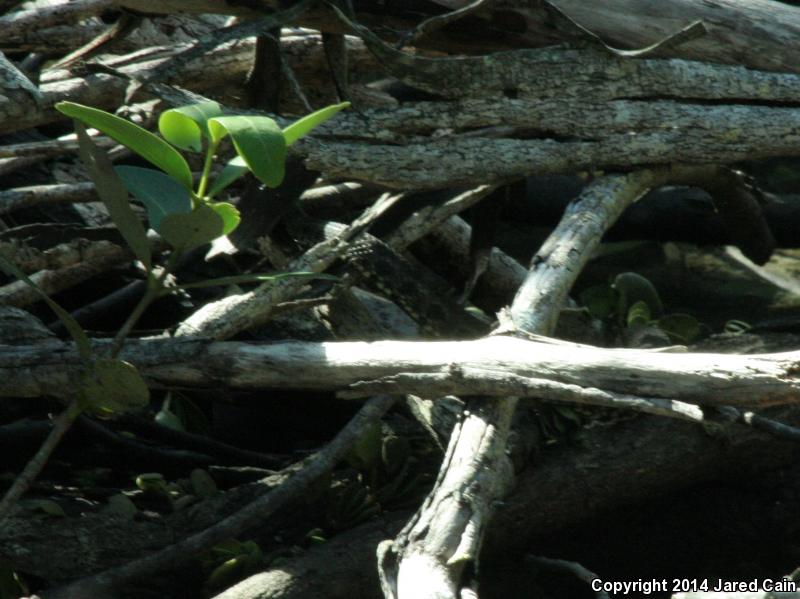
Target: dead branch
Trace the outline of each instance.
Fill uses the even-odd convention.
[[[45,72],[40,87],[44,100],[41,106],[35,106],[29,111],[10,114],[5,118],[0,108],[0,133],[7,133],[50,123],[64,118],[51,107],[59,101],[67,100],[106,109],[113,109],[123,104],[128,80],[102,72],[75,76],[64,70]],[[254,44],[251,39],[224,45],[189,63],[169,81],[175,84],[188,86],[197,91],[225,88],[240,89],[250,66]],[[313,101],[321,103],[335,100],[334,91],[328,79],[320,36],[312,34],[292,34],[283,38],[284,50],[291,67],[311,90],[317,90],[312,96]],[[134,77],[139,70],[157,68],[186,45],[172,47],[157,47],[103,60],[104,65],[118,70],[122,75]],[[366,75],[376,72],[376,63],[357,38],[347,37],[349,59],[353,68]],[[284,104],[281,109],[291,113]]]
[[[81,202],[99,201],[93,182],[82,182],[73,184],[54,184],[29,186],[0,191],[0,214],[11,211],[36,205]]]
[[[421,597],[440,598],[460,596],[462,586],[474,584],[463,579],[464,567],[476,562],[493,503],[507,494],[513,479],[513,468],[506,453],[506,443],[518,397],[531,394],[519,394],[506,386],[506,397],[489,401],[473,398],[467,401],[462,419],[452,433],[437,483],[415,516],[395,540],[382,543],[378,550],[382,589],[387,598]],[[507,327],[531,334],[552,333],[561,307],[573,282],[604,234],[625,208],[666,174],[643,171],[627,176],[611,176],[598,180],[583,192],[537,254],[509,310]],[[466,364],[459,360],[451,363],[448,379],[462,378]]]
[[[798,11],[796,7],[772,0],[756,0],[752,1],[722,0],[712,5],[685,0],[672,0],[667,4],[654,0],[613,0],[600,4],[569,0],[552,0],[549,4],[533,0],[494,0],[470,14],[469,36],[457,30],[440,30],[435,37],[421,37],[417,45],[452,52],[484,52],[504,48],[544,46],[570,39],[586,42],[586,35],[578,28],[562,20],[557,28],[551,4],[582,26],[601,37],[610,44],[624,48],[641,48],[660,41],[696,21],[707,23],[707,34],[670,50],[671,54],[690,59],[743,65],[756,69],[797,72],[798,32]],[[144,12],[174,12],[235,14],[252,17],[258,15],[249,6],[222,0],[169,0],[156,4],[143,0],[126,0],[120,4]],[[420,21],[412,20],[401,10],[395,11],[383,2],[373,1],[359,3],[359,16],[367,26],[380,25],[396,31],[411,31]],[[321,6],[304,15],[299,24],[324,31],[347,32],[326,7]],[[470,5],[470,1],[434,0],[451,11]],[[265,8],[280,9],[280,4],[275,0],[264,0]],[[434,15],[421,13],[420,18]]]
[[[227,338],[260,322],[265,322],[277,304],[291,299],[306,283],[300,279],[288,278],[277,282],[263,285],[248,293],[228,297],[205,305],[182,322],[175,333],[177,337],[194,336],[211,337],[219,339]],[[399,197],[386,194],[380,200],[370,207],[348,227],[332,238],[320,242],[288,265],[289,272],[322,272],[344,253],[350,242],[367,229],[371,223],[394,203]]]
[[[665,3],[654,0],[611,0],[602,4],[582,2],[578,0],[550,0],[558,9],[611,44],[619,47],[636,48],[648,46],[674,33],[692,22],[700,21],[707,25],[707,35],[670,49],[670,55],[696,60],[734,64],[743,64],[756,69],[798,72],[798,66],[795,60],[800,19],[797,7],[771,0],[757,0],[744,2],[736,0],[722,0],[713,4],[699,3],[688,0],[675,0]],[[489,7],[495,11],[511,10],[525,23],[527,38],[535,36],[553,36],[546,28],[550,14],[545,4],[530,0],[498,0]]]
[[[612,508],[660,497],[675,489],[722,476],[741,481],[744,472],[756,474],[794,461],[797,446],[745,429],[725,437],[724,443],[695,426],[664,419],[637,419],[633,425],[588,428],[581,445],[564,445],[548,450],[547,459],[519,473],[514,493],[502,502],[487,533],[488,550],[503,555],[524,551],[532,534],[546,534],[599,515]],[[87,514],[77,518],[36,521],[27,517],[11,517],[0,529],[0,555],[21,570],[49,580],[65,581],[121,563],[170,544],[175,538],[210,525],[235,507],[275,488],[287,478],[285,473],[210,498],[194,508],[157,520],[143,518],[130,521],[105,513]],[[340,536],[281,566],[250,578],[226,591],[225,599],[277,599],[290,590],[300,590],[311,584],[326,585],[331,575],[327,570],[309,567],[320,562],[335,565],[344,586],[341,593],[325,585],[332,599],[374,599],[378,594],[364,579],[376,581],[375,562],[367,557],[354,561],[337,559]],[[373,556],[377,541],[397,533],[409,515],[402,512],[362,526],[342,535],[341,540],[353,556]],[[785,409],[775,416],[783,421],[797,422],[796,408],[793,415]],[[596,464],[615,464],[614,469],[598,468]],[[62,550],[53,554],[53,542]],[[354,589],[345,581],[357,583]]]
[[[492,395],[502,396],[512,389],[523,397],[537,394],[542,386],[527,392],[525,383],[545,382],[588,389],[597,388],[624,394],[680,400],[697,404],[759,407],[794,402],[799,386],[793,373],[800,359],[798,352],[744,356],[719,354],[672,353],[627,349],[604,349],[542,338],[533,341],[501,336],[470,341],[446,342],[283,342],[264,345],[191,339],[132,340],[123,354],[125,359],[136,365],[153,385],[245,389],[273,388],[348,391],[352,397],[367,380],[371,391],[378,387],[397,394],[418,391],[427,384],[428,396],[475,393],[477,384],[482,392],[490,391],[495,383],[506,383]],[[79,358],[69,343],[55,343],[38,346],[0,346],[0,397],[62,396],[72,374],[79,368]],[[102,353],[108,344],[97,340],[97,351]]]
[[[83,596],[100,597],[112,589],[138,577],[178,566],[191,560],[197,554],[228,538],[234,538],[244,531],[261,523],[279,508],[296,498],[310,487],[312,483],[331,470],[347,453],[372,423],[378,422],[383,415],[394,403],[394,398],[386,396],[374,398],[365,404],[342,431],[322,450],[281,486],[255,500],[240,510],[206,529],[179,542],[126,564],[71,583],[63,587],[47,591],[44,595],[44,599],[70,599]]]

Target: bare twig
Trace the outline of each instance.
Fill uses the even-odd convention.
[[[398,49],[408,45],[414,45],[419,39],[436,31],[464,17],[489,4],[491,0],[474,0],[473,2],[453,11],[434,17],[429,18],[418,25],[411,31],[406,34],[397,45]]]
[[[245,531],[261,524],[278,509],[300,495],[312,484],[329,471],[342,459],[370,425],[379,420],[395,401],[394,397],[382,396],[369,400],[334,439],[285,483],[267,494],[255,500],[242,509],[209,528],[173,545],[135,561],[74,582],[66,586],[44,593],[43,599],[59,599],[80,596],[97,596],[98,589],[108,590],[126,583],[136,578],[175,567],[193,559],[200,552],[228,538],[235,538]]]
[[[290,299],[307,283],[299,278],[289,278],[266,283],[252,291],[207,304],[184,321],[177,329],[176,336],[201,336],[224,339],[268,319],[275,306]],[[338,235],[331,239],[320,242],[288,266],[286,270],[298,272],[302,271],[321,272],[345,252],[350,242],[363,232],[401,196],[385,195]]]
[[[0,521],[7,517],[15,502],[22,496],[45,466],[50,456],[58,445],[60,441],[80,414],[82,409],[76,400],[72,400],[64,411],[54,418],[52,430],[37,452],[29,461],[23,470],[17,477],[0,502]]]
[[[4,213],[19,209],[42,204],[75,203],[80,202],[90,202],[99,200],[92,182],[82,182],[82,183],[37,185],[8,189],[0,192],[0,213]]]
[[[48,67],[53,70],[65,68],[79,60],[86,60],[102,51],[107,51],[109,45],[113,42],[123,39],[133,31],[141,23],[142,17],[124,12],[114,24],[90,41]]]

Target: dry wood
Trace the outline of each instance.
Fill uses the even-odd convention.
[[[232,342],[158,339],[130,341],[123,355],[140,368],[154,385],[246,389],[272,388],[317,389],[353,392],[365,381],[395,393],[416,392],[426,382],[432,396],[454,393],[471,395],[479,384],[482,393],[498,382],[508,385],[493,394],[500,397],[513,388],[519,395],[535,395],[543,388],[539,386],[527,393],[525,383],[549,382],[554,386],[606,389],[612,392],[714,405],[762,406],[794,402],[798,387],[794,373],[800,359],[799,352],[747,356],[716,354],[668,353],[628,349],[604,349],[542,338],[537,342],[502,336],[471,341],[447,342],[284,342],[261,345]],[[71,344],[57,343],[38,346],[0,346],[0,397],[62,396],[80,364]],[[97,349],[102,352],[107,343],[97,341]]]
[[[673,163],[715,163],[797,153],[799,78],[677,61],[624,60],[597,49],[560,53],[524,50],[477,60],[465,58],[438,70],[434,62],[397,56],[373,41],[372,46],[390,69],[418,87],[454,100],[403,107],[407,114],[386,112],[360,125],[347,117],[322,140],[310,140],[297,146],[310,165],[335,176],[359,179],[397,188],[484,184],[535,173]],[[620,405],[637,401],[670,412],[672,398],[695,403],[737,403],[748,406],[794,401],[796,353],[751,358],[690,355],[627,354],[547,342],[497,338],[451,345],[393,345],[283,344],[270,347],[176,342],[134,342],[130,356],[155,383],[197,385],[211,382],[243,387],[279,386],[307,375],[302,384],[338,390],[351,396],[384,391],[529,396]],[[515,399],[473,401],[454,435],[437,488],[393,548],[397,563],[383,562],[384,587],[388,596],[455,597],[465,563],[475,560],[493,499],[502,495],[509,469],[503,450]],[[685,18],[698,15],[709,24],[709,35],[682,46],[689,55],[782,70],[797,69],[788,59],[797,37],[797,10],[757,0],[749,10],[739,2],[722,0],[713,11],[706,6],[683,7],[688,0],[678,0],[656,12],[652,1],[617,1],[617,23],[648,8],[658,16],[646,33],[658,41],[686,25]],[[609,188],[617,203],[595,223],[586,205],[571,217],[585,221],[542,250],[511,310],[510,321],[524,331],[550,333],[570,283],[601,234],[623,206],[657,178],[647,172],[629,177],[627,189]],[[24,347],[14,356],[0,347],[0,373],[5,366],[15,393],[55,393],[68,385],[75,358],[65,345],[52,346],[55,356],[43,356],[36,347]],[[265,318],[297,285],[290,284],[205,308],[182,327],[181,334],[205,334],[222,339]],[[513,12],[505,17],[525,25],[516,39],[543,34],[535,30],[555,15],[545,2],[497,0],[469,17],[496,17],[498,9]],[[126,80],[98,75],[76,80],[69,99],[107,107],[120,101]],[[587,27],[603,33],[614,26],[605,23],[608,8],[561,0],[553,3]],[[18,119],[13,107],[0,114],[0,129],[31,126],[54,120],[53,112],[32,106]],[[731,44],[735,16],[772,21],[780,10],[787,22],[758,30],[748,27]],[[343,248],[327,244],[293,265],[323,269]],[[225,2],[180,2],[183,8],[230,11]],[[31,28],[30,14],[5,23],[22,34]],[[106,3],[77,1],[69,11],[86,6],[82,17]],[[337,26],[326,10],[306,17]],[[62,90],[45,89],[49,104],[66,96]],[[150,73],[164,74],[167,62],[149,62]],[[748,57],[747,43],[755,39],[758,57]],[[50,24],[62,22],[58,12],[44,13]],[[571,137],[571,141],[537,140],[535,136]],[[463,95],[496,95],[496,99],[461,99]],[[559,21],[559,32],[569,31],[569,19]],[[133,77],[141,63],[126,66]],[[191,80],[182,69],[176,81]],[[715,106],[699,105],[697,100],[713,100]],[[431,588],[415,589],[420,578]],[[175,8],[169,0],[157,9]]]
[[[514,493],[503,501],[487,535],[488,550],[503,555],[523,552],[531,534],[546,534],[602,514],[609,509],[663,496],[674,489],[727,475],[736,481],[793,461],[797,445],[778,441],[747,430],[718,439],[691,425],[660,419],[639,420],[632,425],[588,428],[582,445],[567,444],[548,451],[548,459],[520,473]],[[102,513],[87,514],[78,519],[52,519],[44,522],[21,517],[9,519],[0,530],[0,555],[23,570],[49,580],[68,580],[163,547],[190,529],[200,529],[219,520],[220,514],[230,513],[231,507],[271,490],[287,478],[285,473],[207,500],[188,513],[183,511],[156,521],[147,518],[128,520]],[[363,581],[375,579],[374,547],[381,538],[395,534],[409,515],[401,511],[343,534],[342,541],[359,560],[339,560],[339,537],[283,565],[242,582],[228,590],[225,599],[276,599],[316,583],[334,599],[374,599],[378,594]],[[311,566],[319,562],[336,565],[344,587],[341,593],[327,585],[332,574],[323,568],[312,573]],[[784,410],[779,418],[793,422],[792,415]],[[55,541],[62,550],[51,552]],[[697,496],[699,510],[704,498]]]
[[[673,34],[693,22],[701,21],[706,25],[707,35],[669,50],[675,55],[692,59],[744,65],[756,69],[797,72],[798,33],[800,17],[796,7],[773,0],[719,0],[713,3],[684,0],[612,0],[601,3],[587,3],[580,0],[551,0],[552,4],[583,26],[613,45],[637,48],[651,45]],[[580,40],[586,39],[579,29],[568,25],[553,28],[554,11],[538,0],[493,0],[471,15],[479,20],[469,28],[471,35],[465,35],[457,30],[439,30],[434,38],[421,38],[418,44],[452,52],[465,51],[478,52],[501,48],[540,46],[561,42],[569,34]],[[125,0],[120,4],[145,12],[173,13],[179,11],[194,13],[217,13],[247,16],[257,16],[249,5],[221,0],[169,0],[155,4],[146,0]],[[380,25],[398,31],[411,31],[418,23],[401,10],[396,13],[382,1],[375,0],[359,3],[360,16],[367,26]],[[342,32],[346,31],[326,7],[317,7],[304,16],[298,24],[327,31]],[[450,10],[457,10],[470,4],[472,0],[435,0]],[[264,0],[262,5],[273,10],[281,8],[277,0]]]
[[[598,3],[575,0],[551,0],[553,4],[574,20],[614,45],[622,47],[644,47],[659,41],[695,21],[702,21],[708,30],[706,35],[670,50],[670,55],[697,60],[745,65],[757,69],[798,72],[797,55],[799,50],[800,14],[796,6],[772,0],[716,0],[712,2],[696,2],[692,0],[611,0]],[[546,20],[542,19],[542,4],[533,0],[497,0],[491,8],[498,11],[509,9],[522,16],[533,34],[545,34]]]
[[[513,468],[506,452],[506,443],[518,396],[535,395],[537,391],[519,393],[502,383],[507,396],[497,400],[487,400],[473,397],[467,401],[462,419],[453,430],[437,483],[415,516],[394,541],[387,541],[378,548],[382,588],[387,598],[426,597],[441,599],[461,596],[462,588],[476,585],[477,581],[464,581],[464,568],[470,565],[477,570],[477,560],[485,530],[492,512],[492,504],[509,492],[513,478]],[[531,334],[552,334],[560,310],[571,285],[606,231],[628,205],[665,177],[666,173],[643,171],[627,176],[608,176],[593,183],[580,196],[537,254],[508,312],[506,328]],[[471,377],[470,366],[456,357],[450,364],[446,378],[452,380]],[[472,395],[496,386],[492,384],[475,390]]]
[[[65,203],[99,201],[93,182],[82,182],[71,184],[55,184],[26,186],[0,191],[0,214],[23,208],[28,208],[35,205]]]
[[[196,336],[225,339],[269,319],[272,312],[278,304],[293,298],[307,283],[300,278],[288,278],[272,283],[263,284],[252,291],[206,304],[182,322],[175,333],[177,337]],[[350,242],[362,233],[400,197],[384,194],[380,200],[370,207],[348,227],[334,237],[320,242],[288,265],[287,269],[291,272],[322,272],[344,253]]]
[[[51,107],[57,102],[67,100],[106,109],[113,109],[123,104],[128,80],[101,72],[76,77],[62,70],[45,73],[40,88],[45,100],[41,107],[35,106],[29,111],[14,112],[15,116],[4,116],[0,104],[0,134],[42,125],[64,118]],[[189,63],[169,82],[189,86],[200,92],[213,89],[240,89],[250,67],[254,45],[249,39],[222,46]],[[336,100],[326,71],[324,54],[319,34],[289,34],[282,41],[291,68],[313,94],[313,101],[321,103]],[[135,77],[137,72],[158,67],[184,46],[154,48],[104,60],[105,65],[119,70],[123,75]],[[353,68],[363,74],[376,73],[376,63],[358,39],[347,37],[350,62]],[[285,104],[281,109],[288,110]]]
[[[271,492],[256,499],[238,511],[202,531],[154,553],[150,553],[132,562],[71,583],[44,593],[44,599],[68,599],[91,596],[100,599],[113,593],[113,589],[134,579],[154,572],[176,567],[192,560],[195,555],[227,539],[238,537],[241,533],[258,525],[284,505],[296,499],[344,458],[369,426],[378,421],[394,403],[395,398],[384,396],[369,400],[332,441],[305,464],[283,484]]]

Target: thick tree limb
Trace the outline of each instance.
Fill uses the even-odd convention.
[[[777,95],[790,102],[789,90],[798,86],[799,76],[750,70],[740,66],[712,65],[695,61],[622,58],[594,48],[575,49],[558,47],[509,51],[474,57],[427,58],[399,51],[384,42],[367,28],[351,23],[354,31],[387,70],[406,83],[435,95],[451,98],[505,95],[509,96],[524,95],[541,98],[571,95],[570,89],[563,90],[566,81],[569,88],[579,91],[591,91],[594,99],[653,97],[676,97],[702,99],[717,99],[724,97],[763,99]]]
[[[448,137],[404,146],[322,141],[307,139],[297,144],[308,157],[307,166],[335,176],[368,181],[395,188],[431,189],[452,186],[475,186],[485,182],[518,178],[532,175],[576,171],[597,168],[633,167],[657,164],[719,164],[778,156],[793,156],[800,153],[800,139],[791,131],[781,127],[779,131],[769,129],[744,131],[725,128],[721,122],[722,128],[703,131],[690,129],[647,133],[639,135],[611,134],[596,141],[570,141],[506,139],[479,137]],[[800,112],[795,112],[790,120],[795,120]],[[487,154],[496,158],[491,161],[486,160]]]
[[[462,420],[454,428],[437,483],[423,505],[395,541],[383,543],[378,549],[382,588],[387,599],[419,597],[445,599],[458,597],[468,582],[463,579],[465,566],[470,565],[476,572],[478,556],[493,504],[507,493],[513,478],[513,469],[505,450],[512,417],[520,394],[511,391],[507,397],[488,401],[472,398],[467,401]],[[666,174],[643,171],[626,176],[608,176],[590,185],[574,203],[532,262],[525,280],[509,310],[508,328],[532,334],[552,332],[563,302],[571,285],[606,231],[626,207]],[[466,365],[459,360],[451,364],[447,379],[461,378],[461,369]]]
[[[470,341],[446,342],[284,342],[265,345],[192,339],[130,340],[122,357],[136,365],[152,385],[246,389],[273,388],[354,391],[364,380],[397,394],[419,389],[421,382],[428,382],[431,396],[453,393],[469,395],[476,389],[471,381],[490,387],[491,382],[519,377],[584,388],[712,405],[734,405],[755,407],[795,402],[800,386],[795,372],[800,366],[800,352],[754,355],[667,353],[629,349],[610,349],[574,344],[542,337],[534,341],[501,336]],[[0,397],[61,396],[81,364],[71,344],[51,343],[42,345],[0,346]],[[97,351],[102,353],[109,343],[97,341]],[[496,391],[497,396],[508,394],[508,388]],[[461,380],[460,372],[469,372],[469,379]]]
[[[772,0],[721,0],[710,3],[687,0],[671,0],[665,3],[658,0],[613,0],[601,3],[589,3],[578,0],[549,0],[570,17],[611,43],[623,47],[640,47],[649,45],[671,34],[694,21],[700,21],[707,25],[707,35],[669,50],[671,55],[697,60],[735,64],[745,64],[751,68],[779,71],[798,71],[796,56],[799,50],[800,12],[797,7]],[[495,10],[510,9],[526,17],[526,23],[533,32],[543,32],[546,21],[540,18],[542,14],[541,4],[532,0],[500,0],[491,7]]]
[[[663,39],[696,20],[707,24],[708,33],[700,38],[671,49],[673,55],[691,59],[743,65],[757,69],[797,72],[796,56],[798,51],[798,9],[785,3],[769,0],[720,0],[712,5],[691,0],[672,0],[668,3],[651,0],[613,0],[600,4],[569,0],[552,0],[553,4],[571,18],[611,44],[621,47],[644,47]],[[434,37],[420,39],[420,46],[429,45],[443,51],[486,51],[491,49],[539,46],[562,42],[565,30],[553,28],[552,10],[537,0],[495,0],[470,15],[469,38],[457,30],[441,29]],[[250,17],[264,16],[263,9],[280,10],[281,4],[276,0],[263,0],[258,4],[212,0],[167,0],[157,3],[144,0],[121,0],[115,4],[140,12],[170,14],[177,12],[226,14]],[[411,30],[423,19],[435,13],[410,13],[378,1],[359,2],[359,17],[367,25],[378,24],[396,31]],[[65,9],[60,5],[53,9],[40,9],[28,29],[41,29],[44,19],[56,23],[100,12],[105,7],[103,2],[80,2],[81,8],[73,7],[74,17],[58,14]],[[299,25],[340,33],[346,31],[327,8],[319,6],[300,18]],[[436,0],[452,11],[467,6],[471,1]],[[22,25],[16,24],[15,28],[3,28],[2,36],[21,29]]]
[[[0,106],[0,133],[8,133],[60,120],[64,117],[51,107],[59,101],[68,100],[106,109],[112,109],[122,105],[129,80],[100,72],[75,77],[63,70],[44,73],[40,87],[44,100],[41,106],[35,106],[29,111],[23,111],[11,106]],[[240,85],[251,65],[254,43],[251,39],[220,47],[185,65],[169,82],[190,87],[197,91]],[[329,85],[324,65],[325,58],[319,35],[303,34],[283,37],[282,42],[289,64],[308,87],[324,97],[326,87],[329,87],[330,101],[335,99],[333,87]],[[149,52],[137,52],[104,60],[103,64],[118,70],[124,75],[133,76],[139,71],[157,68],[186,46],[180,45],[174,48],[151,48]],[[360,73],[375,73],[376,65],[358,38],[347,37],[349,58],[353,68]]]

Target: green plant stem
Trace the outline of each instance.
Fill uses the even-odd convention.
[[[37,452],[26,465],[0,502],[0,521],[6,516],[15,503],[26,491],[44,467],[52,453],[62,438],[83,410],[78,400],[71,401],[67,408],[54,419],[52,430]],[[164,282],[169,273],[175,268],[182,254],[175,250],[169,257],[161,273],[156,277],[149,273],[147,288],[145,293],[115,336],[112,344],[111,357],[115,359],[121,350],[126,339],[136,323],[150,304],[162,294],[165,288]]]
[[[52,453],[78,416],[82,413],[82,409],[77,399],[73,399],[64,411],[54,418],[52,430],[37,452],[28,462],[0,502],[0,521],[6,517],[15,503],[29,488],[35,479],[43,469]]]
[[[110,357],[115,359],[121,351],[126,339],[141,316],[154,300],[162,295],[164,288],[164,281],[169,274],[175,267],[182,254],[181,252],[173,251],[169,257],[165,266],[157,277],[153,277],[152,274],[148,274],[149,279],[145,293],[139,301],[113,339]]]
[[[219,143],[209,142],[203,168],[203,171],[198,186],[197,195],[201,200],[204,198],[208,184],[214,156]]]

